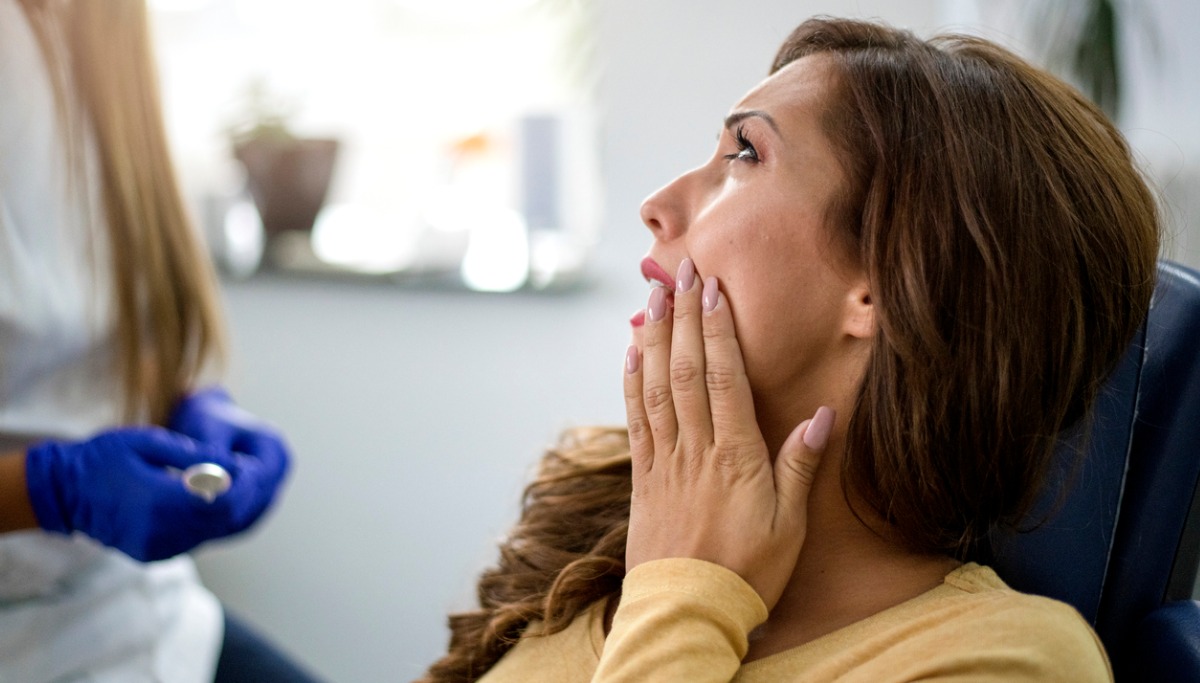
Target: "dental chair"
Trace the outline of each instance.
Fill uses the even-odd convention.
[[[1098,398],[1088,429],[1067,439],[1038,508],[1029,517],[1032,532],[996,534],[992,540],[992,566],[1014,589],[1060,599],[1075,606],[1093,626],[1106,646],[1117,681],[1200,681],[1200,603],[1192,599],[1200,556],[1200,507],[1197,503],[1197,485],[1200,480],[1200,272],[1165,261],[1159,263],[1157,284],[1148,318]],[[1072,450],[1080,448],[1084,454],[1080,463]]]

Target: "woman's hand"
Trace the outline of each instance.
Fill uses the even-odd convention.
[[[672,557],[690,557],[717,563],[737,573],[755,589],[769,609],[778,601],[793,570],[805,537],[807,497],[833,422],[833,410],[822,408],[792,431],[773,462],[754,415],[753,400],[729,308],[714,276],[699,284],[690,259],[681,263],[672,314],[662,287],[652,292],[643,330],[643,351],[631,345],[626,362],[625,393],[633,466],[633,488],[626,559],[627,570],[650,560]]]

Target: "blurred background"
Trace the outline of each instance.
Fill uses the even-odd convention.
[[[728,108],[764,75],[776,48],[796,24],[814,13],[879,18],[925,35],[948,29],[981,33],[1059,70],[1106,101],[1161,193],[1169,231],[1167,256],[1200,267],[1200,79],[1200,44],[1184,35],[1200,23],[1200,4],[1190,0],[843,0],[654,0],[152,0],[167,118],[187,194],[220,266],[234,345],[228,383],[239,403],[279,425],[295,448],[296,467],[284,499],[267,522],[242,539],[202,548],[197,558],[206,582],[228,605],[330,680],[368,683],[412,679],[445,649],[445,614],[472,606],[474,576],[494,558],[495,543],[516,517],[521,489],[544,447],[568,426],[623,423],[620,375],[631,315],[648,296],[637,265],[651,242],[637,215],[641,199],[679,173],[706,160]]]

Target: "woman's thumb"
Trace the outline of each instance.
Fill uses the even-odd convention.
[[[786,440],[776,459],[775,466],[776,487],[780,510],[795,514],[802,514],[806,509],[809,494],[814,482],[817,469],[830,437],[836,415],[833,409],[823,406],[814,413],[812,418],[801,423]]]

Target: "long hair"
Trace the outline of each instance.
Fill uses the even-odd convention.
[[[59,0],[20,0],[47,61],[65,130],[78,119],[94,139],[112,269],[116,323],[118,376],[125,420],[165,421],[172,405],[209,364],[224,361],[225,339],[215,274],[185,207],[171,160],[163,120],[144,0],[63,1]],[[76,150],[68,156],[77,164],[82,157]],[[78,139],[68,134],[69,144],[78,144]]]
[[[886,522],[888,533],[914,550],[976,560],[994,526],[1019,521],[1037,494],[1062,431],[1079,422],[1149,309],[1160,242],[1156,201],[1133,164],[1127,144],[1099,108],[1063,82],[983,39],[953,35],[922,42],[910,33],[866,23],[819,19],[800,25],[778,52],[772,72],[814,53],[833,65],[834,91],[823,119],[825,133],[841,151],[849,186],[827,220],[868,275],[879,328],[848,429],[842,481],[849,499],[862,501]]]
[[[974,559],[992,527],[1020,518],[1037,492],[1062,429],[1080,421],[1149,308],[1159,239],[1157,209],[1120,135],[1097,108],[1065,84],[982,39],[950,36],[926,41],[879,24],[819,18],[802,24],[779,50],[772,73],[803,57],[820,54],[834,67],[823,123],[827,135],[843,153],[847,185],[827,210],[830,231],[868,276],[879,327],[850,422],[841,481],[853,508],[863,503],[886,522],[885,533],[915,551]],[[606,434],[613,452],[590,466],[589,439],[551,451],[527,492],[521,520],[501,549],[501,563],[482,576],[479,611],[451,617],[451,649],[423,678],[422,683],[474,682],[514,643],[530,620],[546,620],[542,635],[561,630],[590,604],[619,592],[630,488],[628,461],[615,432]]]
[[[479,609],[450,616],[451,639],[448,653],[431,666],[421,683],[476,681],[517,642],[531,621],[541,621],[547,634],[565,629],[577,615],[598,600],[618,592],[624,575],[624,559],[631,489],[631,463],[625,430],[588,428],[569,431],[545,455],[533,482],[525,490],[520,518],[501,546],[499,564],[483,572],[477,587]]]

